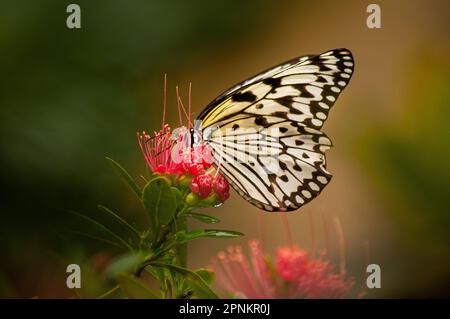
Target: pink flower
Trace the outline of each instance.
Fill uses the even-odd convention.
[[[211,194],[212,190],[212,186],[214,179],[214,177],[208,173],[204,173],[206,174],[199,175],[194,178],[191,183],[190,188],[192,192],[199,195],[199,197],[203,199],[207,197]]]
[[[282,247],[277,250],[275,261],[275,269],[271,268],[272,263],[271,259],[265,256],[258,241],[249,241],[250,254],[249,261],[240,247],[231,247],[225,252],[219,252],[217,257],[213,259],[211,268],[216,274],[218,284],[230,293],[236,297],[249,298],[326,298],[343,298],[348,297],[354,286],[354,280],[343,274],[336,273],[331,262],[322,258],[318,259],[309,258],[307,252],[297,247]]]
[[[200,133],[191,129],[190,112],[190,100],[189,103],[189,112],[186,113],[177,90],[177,97],[180,120],[180,127],[176,129],[172,132],[170,126],[165,124],[166,104],[166,89],[164,95],[163,123],[161,131],[155,133],[151,136],[145,132],[137,133],[139,144],[145,159],[152,172],[156,174],[167,174],[175,176],[172,180],[180,183],[183,187],[190,186],[191,192],[191,205],[195,206],[199,199],[205,199],[209,197],[209,201],[203,201],[200,205],[216,205],[219,201],[223,202],[229,198],[229,186],[227,181],[217,172],[214,178],[207,170],[213,165],[211,147],[203,141]],[[181,108],[186,115],[188,122],[187,127],[183,125],[181,117]],[[196,143],[192,143],[193,134],[195,135]],[[163,86],[166,88],[166,78]]]
[[[176,164],[172,161],[171,150],[172,143],[171,140],[171,131],[170,127],[166,124],[159,132],[154,132],[153,136],[151,136],[144,131],[141,133],[137,133],[139,144],[145,159],[152,172],[162,174],[169,173],[176,169]]]
[[[183,136],[188,129],[184,127],[178,129],[178,138],[174,139],[172,135],[170,126],[166,124],[160,132],[154,132],[152,137],[144,131],[141,133],[137,133],[139,144],[145,159],[152,172],[158,174],[167,174],[178,175],[189,174],[194,176],[194,177],[205,173],[206,169],[212,165],[212,159],[210,147],[207,145],[199,144],[192,147],[188,146],[184,140]]]
[[[301,250],[299,247],[296,246],[292,247],[282,247],[277,250],[276,259],[276,269],[277,273],[283,280],[288,281],[294,281],[302,275],[303,275],[307,266],[308,259],[306,250]]]
[[[177,129],[174,133],[175,144],[172,153],[173,161],[182,167],[183,171],[195,176],[204,173],[212,164],[212,156],[210,146],[200,141],[199,143],[191,146],[191,134],[189,129],[183,126]]]
[[[216,274],[217,282],[230,293],[237,297],[255,299],[276,298],[276,289],[272,274],[269,269],[269,265],[258,241],[249,241],[250,257],[250,261],[243,253],[241,247],[237,246],[228,248],[227,252],[222,251],[218,253],[217,257],[213,259],[211,267]]]
[[[215,178],[208,172],[204,172],[194,177],[191,182],[190,187],[191,192],[198,195],[202,200],[212,195],[216,195],[215,200],[217,203],[217,197],[223,204],[229,197],[229,185],[225,178],[219,174]]]
[[[347,278],[344,273],[336,273],[333,264],[329,261],[325,259],[325,254],[320,258],[316,259],[308,257],[308,252],[296,246],[292,247],[282,247],[277,250],[276,261],[276,274],[290,285],[288,293],[297,297],[317,299],[318,298],[343,298],[348,296],[354,285],[353,278]]]
[[[324,250],[316,257],[307,250],[291,244],[277,248],[274,259],[265,254],[259,242],[255,240],[249,242],[249,254],[247,258],[240,247],[229,247],[226,252],[221,251],[212,260],[211,268],[216,273],[217,283],[234,297],[247,298],[306,298],[310,299],[323,298],[335,298],[362,297],[364,292],[354,293],[355,280],[351,277],[347,276],[345,268],[344,241],[340,224],[336,219],[336,230],[339,244],[340,266],[338,271]],[[290,233],[286,223],[286,233]],[[288,235],[290,243],[292,238]]]
[[[224,176],[218,175],[216,179],[214,180],[213,185],[214,192],[217,193],[222,202],[223,202],[229,198],[229,184],[225,178],[222,177]]]

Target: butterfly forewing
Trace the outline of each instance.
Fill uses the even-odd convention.
[[[253,204],[267,211],[288,211],[297,209],[317,196],[330,180],[331,176],[326,170],[325,151],[331,147],[331,140],[320,130],[339,94],[348,83],[353,72],[354,61],[348,49],[337,49],[315,56],[307,56],[289,61],[259,74],[226,91],[209,105],[199,116],[200,126],[204,133],[204,139],[212,148],[214,162],[239,194]]]

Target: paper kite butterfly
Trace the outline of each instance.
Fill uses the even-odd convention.
[[[314,199],[330,181],[332,176],[326,169],[325,151],[332,146],[331,140],[320,131],[331,109],[342,90],[347,86],[354,70],[354,62],[351,52],[347,49],[337,49],[317,55],[308,55],[288,61],[261,73],[227,90],[208,105],[197,117],[195,131],[200,135],[200,139],[212,148],[213,161],[228,181],[239,194],[252,204],[267,211],[293,211]]]

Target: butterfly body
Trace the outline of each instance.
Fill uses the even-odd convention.
[[[194,143],[203,142],[211,147],[215,164],[237,192],[252,204],[267,211],[294,211],[314,199],[331,180],[331,175],[326,169],[325,151],[332,146],[331,140],[320,130],[328,116],[330,110],[340,93],[347,85],[353,72],[354,64],[351,52],[346,49],[337,49],[318,55],[305,56],[288,61],[258,74],[226,91],[208,105],[197,117],[195,128],[191,130],[191,137]]]

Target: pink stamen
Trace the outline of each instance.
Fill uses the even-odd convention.
[[[243,268],[236,253],[231,249],[229,247],[228,253],[233,263],[232,263],[235,275],[237,278],[240,284],[239,288],[241,292],[245,294],[247,297],[251,298],[253,297],[255,292],[252,289],[252,287],[250,281],[246,276]]]
[[[255,241],[249,241],[250,254],[251,262],[257,279],[262,288],[262,294],[268,298],[272,297],[274,291],[272,283],[269,276],[267,267],[259,242]]]
[[[189,87],[188,100],[188,117],[190,120],[191,116],[191,97],[192,83],[189,83]],[[191,128],[191,124],[189,120],[188,130],[189,129]]]
[[[254,240],[249,242],[250,262],[244,255],[240,247],[229,247],[226,253],[221,251],[218,255],[226,272],[226,277],[221,273],[222,269],[217,266],[218,280],[223,287],[237,296],[241,294],[248,298],[343,298],[348,297],[354,286],[354,279],[346,276],[344,241],[342,228],[337,218],[335,222],[340,252],[340,272],[336,272],[334,265],[323,253],[319,258],[312,258],[308,251],[292,245],[278,248],[274,263],[274,273],[270,271],[268,264],[271,260],[266,258],[259,242]],[[364,293],[362,290],[357,296],[362,297]]]
[[[218,257],[221,262],[224,272],[228,278],[229,282],[233,287],[233,291],[239,291],[238,287],[240,287],[239,279],[235,275],[230,264],[230,260],[227,257],[226,253],[224,252],[220,252],[218,256]]]
[[[188,127],[189,129],[192,125],[190,117],[186,111],[186,110],[179,94],[178,87],[177,88],[177,100],[178,100],[185,115],[187,119],[188,123]]]
[[[178,111],[179,117],[180,128],[181,127],[183,126],[182,115],[180,104],[179,94],[178,87],[177,85],[176,87],[177,104]]]
[[[166,110],[166,102],[167,84],[167,74],[164,74],[164,86],[163,109],[162,127],[163,130],[165,124]]]
[[[228,276],[224,273],[223,266],[222,262],[217,258],[214,258],[212,262],[214,271],[216,275],[217,280],[226,290],[230,291],[234,291],[236,289],[230,284],[230,280]]]

